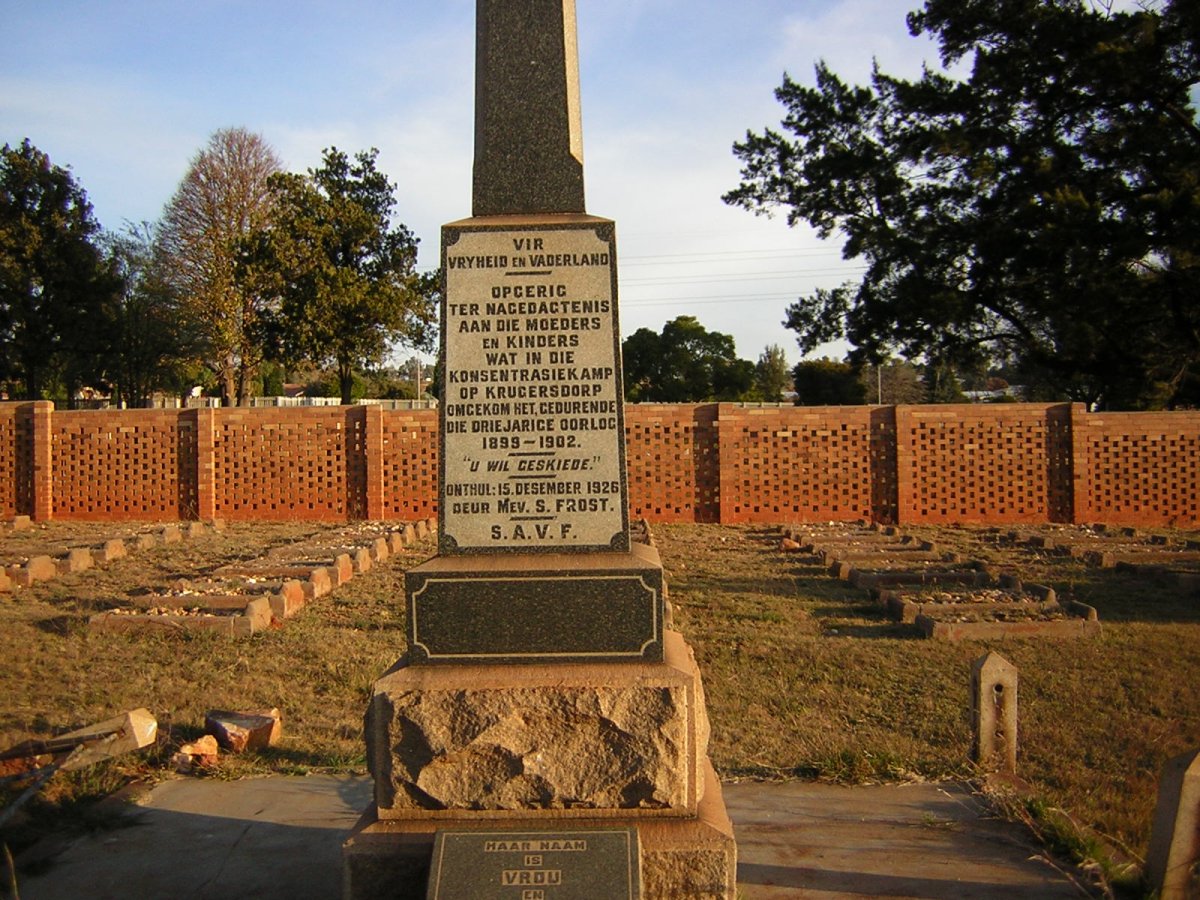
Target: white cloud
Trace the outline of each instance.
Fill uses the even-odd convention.
[[[396,215],[421,238],[421,264],[437,265],[440,225],[470,214],[474,73],[473,3],[469,0],[399,5],[371,0],[333,8],[318,0],[274,1],[228,7],[166,1],[109,8],[78,3],[65,39],[71,63],[51,58],[41,40],[52,4],[31,5],[15,23],[14,52],[0,62],[0,140],[20,140],[26,133],[59,164],[72,164],[105,226],[118,227],[122,218],[157,218],[192,158],[216,129],[239,124],[262,134],[294,172],[319,165],[321,150],[332,145],[349,152],[378,146],[380,168],[398,185]],[[921,55],[904,32],[904,4],[891,0],[753,0],[737,5],[721,0],[580,0],[579,9],[588,208],[618,221],[624,331],[660,326],[680,314],[695,314],[706,327],[734,335],[741,355],[752,360],[770,342],[797,356],[794,339],[780,324],[787,304],[819,283],[836,285],[846,271],[836,244],[822,245],[809,232],[728,207],[719,198],[738,183],[738,165],[730,146],[748,130],[779,122],[781,111],[772,94],[785,68],[801,78],[821,54],[849,78],[864,78],[873,52],[897,70]],[[238,27],[228,27],[231,8]]]
[[[937,58],[936,45],[926,37],[914,38],[908,34],[906,20],[908,12],[919,4],[898,3],[894,0],[842,0],[810,12],[788,16],[777,57],[796,81],[811,83],[814,63],[822,59],[847,82],[864,83],[869,79],[873,62],[877,60],[885,72],[901,77],[919,76],[924,59],[936,64]]]

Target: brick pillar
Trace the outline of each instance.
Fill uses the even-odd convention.
[[[32,501],[31,516],[36,521],[49,521],[53,519],[54,511],[53,482],[53,446],[52,435],[54,403],[47,401],[37,401],[32,404],[31,424],[33,444]]]
[[[202,521],[213,521],[216,517],[214,457],[216,409],[211,408],[196,409],[196,462],[197,516]]]
[[[1087,448],[1087,438],[1089,430],[1088,415],[1085,405],[1081,403],[1071,404],[1071,442],[1072,456],[1071,460],[1072,474],[1072,524],[1085,524],[1090,521],[1091,501],[1090,491],[1091,487],[1090,459]]]
[[[737,482],[738,467],[735,461],[735,450],[736,408],[727,403],[716,404],[716,418],[714,432],[716,438],[717,470],[717,499],[718,523],[723,524],[731,524],[735,517],[733,507],[741,487]]]
[[[370,521],[382,521],[385,515],[383,466],[384,462],[384,444],[383,411],[382,407],[368,404],[365,408],[364,450],[366,473],[366,501],[365,506],[366,518]]]
[[[897,524],[898,510],[897,431],[896,408],[889,406],[876,406],[869,409],[869,434],[871,518],[874,522],[892,525]]]
[[[912,435],[913,429],[911,407],[897,405],[894,409],[895,421],[895,430],[896,515],[896,525],[911,523],[916,519],[915,508],[914,463],[912,445]]]

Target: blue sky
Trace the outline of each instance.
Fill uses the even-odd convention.
[[[322,148],[380,149],[379,166],[397,185],[397,216],[421,238],[421,266],[436,266],[440,225],[469,215],[473,132],[474,0],[286,0],[0,0],[7,50],[0,60],[0,143],[14,144],[27,137],[58,165],[70,166],[105,228],[158,218],[194,156],[217,128],[242,126],[262,134],[294,172],[318,165]],[[840,243],[822,243],[806,230],[725,206],[719,197],[739,182],[731,145],[750,129],[777,126],[782,113],[772,94],[784,71],[810,81],[814,62],[823,57],[848,80],[865,81],[874,56],[892,74],[916,74],[933,47],[906,34],[905,16],[917,0],[578,0],[587,211],[617,220],[622,333],[661,326],[679,314],[694,314],[707,328],[734,335],[739,355],[752,361],[771,343],[800,359],[793,335],[780,325],[789,302],[819,286],[834,286],[859,271],[840,257]]]

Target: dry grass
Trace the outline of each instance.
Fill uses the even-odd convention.
[[[697,649],[714,726],[712,757],[723,774],[831,779],[853,781],[970,776],[969,678],[972,663],[988,650],[997,650],[1019,668],[1020,773],[1036,791],[1036,810],[1065,809],[1073,819],[1140,857],[1148,844],[1159,771],[1167,759],[1200,746],[1200,599],[1172,581],[1087,568],[1081,562],[988,544],[970,529],[927,531],[922,535],[1032,581],[1049,584],[1097,608],[1105,629],[1102,639],[1077,641],[1013,640],[954,644],[920,640],[912,628],[893,624],[860,591],[826,576],[819,566],[777,551],[778,534],[760,528],[658,527],[655,532],[669,573],[676,623]]]
[[[425,540],[304,609],[284,625],[240,641],[213,634],[118,634],[93,632],[86,627],[89,615],[151,591],[166,590],[176,579],[201,577],[222,564],[250,559],[323,530],[318,525],[231,525],[226,533],[137,553],[123,560],[0,597],[0,749],[30,737],[46,737],[144,705],[160,722],[157,748],[75,774],[57,776],[30,808],[33,817],[7,839],[17,847],[62,823],[79,824],[78,805],[110,792],[133,778],[157,778],[170,773],[169,759],[178,746],[200,735],[206,710],[279,707],[285,720],[282,744],[260,754],[225,758],[211,776],[231,778],[257,772],[364,771],[362,719],[372,682],[404,652],[403,571],[433,554],[434,542]],[[97,526],[92,531],[100,540],[111,535],[111,527]],[[9,546],[0,537],[0,560],[9,560]]]
[[[1020,668],[1021,774],[1035,787],[1042,808],[1058,807],[1140,855],[1147,845],[1158,773],[1165,759],[1200,746],[1200,602],[1173,583],[1088,569],[1083,564],[985,543],[970,529],[939,529],[938,541],[1067,592],[1098,608],[1105,632],[1101,640],[948,644],[918,639],[910,627],[893,624],[862,594],[799,557],[777,551],[778,533],[767,528],[659,525],[655,530],[670,582],[676,624],[696,649],[704,677],[713,729],[711,754],[724,776],[825,778],[851,782],[969,777],[968,682],[972,661],[994,648]],[[27,828],[48,827],[76,802],[105,793],[132,777],[158,777],[176,745],[199,734],[206,709],[279,706],[284,718],[284,742],[268,752],[224,761],[213,775],[231,778],[254,772],[363,771],[362,719],[372,682],[404,652],[403,570],[433,554],[432,540],[413,548],[306,608],[284,625],[239,642],[212,635],[128,635],[91,633],[85,623],[91,612],[237,559],[248,559],[321,530],[313,525],[254,525],[135,555],[99,570],[72,575],[0,599],[0,745],[52,734],[143,705],[161,721],[157,751],[54,781]],[[0,561],[11,561],[19,535],[0,535]],[[111,526],[93,526],[96,542],[115,533]],[[46,542],[62,539],[52,528],[40,534]]]

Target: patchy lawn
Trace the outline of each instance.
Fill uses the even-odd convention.
[[[1101,639],[946,643],[920,639],[913,627],[892,623],[865,593],[834,579],[806,556],[779,552],[779,531],[760,527],[658,526],[653,530],[668,573],[675,625],[694,646],[703,672],[713,730],[711,756],[724,777],[818,778],[852,782],[970,777],[969,675],[972,663],[987,650],[997,650],[1020,669],[1020,773],[1037,791],[1041,807],[1058,807],[1139,856],[1146,853],[1159,770],[1166,758],[1200,747],[1200,598],[1171,579],[1089,568],[1081,561],[998,544],[991,533],[969,529],[916,529],[917,535],[1093,605],[1104,627]],[[232,525],[222,534],[139,552],[119,561],[0,597],[0,747],[51,735],[145,705],[160,721],[159,745],[151,752],[55,779],[7,839],[16,846],[70,818],[73,808],[134,778],[158,777],[178,745],[200,734],[206,709],[281,708],[284,739],[277,748],[223,761],[213,775],[230,778],[257,772],[364,771],[362,720],[372,683],[405,652],[403,572],[435,552],[432,539],[408,549],[300,611],[282,626],[239,641],[207,634],[100,634],[86,628],[92,612],[318,534],[322,525]],[[126,529],[96,525],[70,532],[50,530],[0,535],[0,563],[78,542],[96,544]]]

